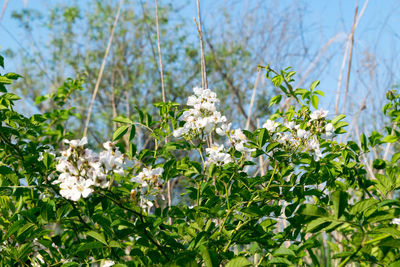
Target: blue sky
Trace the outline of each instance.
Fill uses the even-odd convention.
[[[363,67],[361,63],[366,54],[370,53],[377,58],[376,74],[378,78],[376,82],[384,89],[399,82],[400,78],[396,70],[400,61],[397,55],[400,55],[400,15],[400,0],[370,0],[355,34],[355,43],[353,55],[352,74],[350,81],[350,88],[354,93],[352,101],[357,102],[364,97],[367,84],[362,85],[363,78],[357,75],[362,72]],[[332,46],[326,54],[335,53],[330,60],[320,77],[315,77],[321,80],[321,87],[327,94],[322,103],[325,108],[331,109],[334,105],[340,67],[342,63],[346,35],[350,32],[353,20],[355,7],[358,2],[360,12],[366,0],[338,0],[334,1],[316,0],[298,0],[306,5],[305,17],[306,37],[312,39],[317,52],[329,39],[338,34],[342,38],[338,38],[336,46]],[[0,25],[0,52],[9,49],[21,48],[17,46],[24,36],[11,15],[14,10],[20,10],[25,7],[32,8],[45,12],[49,5],[61,2],[57,0],[10,0]],[[207,27],[208,21],[212,21],[220,10],[221,6],[226,5],[227,1],[219,1],[206,0],[201,1],[204,26]],[[195,1],[189,1],[182,11],[182,15],[187,19],[189,23],[193,24],[192,18],[196,15]],[[19,63],[17,58],[6,58],[7,71],[13,71]],[[285,62],[296,70],[305,72],[295,64],[290,62]],[[284,5],[288,5],[294,1],[291,0],[276,1]],[[45,38],[45,34],[39,32],[35,38]],[[374,104],[378,110],[381,100]],[[0,8],[2,8],[5,0],[0,0]],[[170,1],[174,4],[182,2]]]

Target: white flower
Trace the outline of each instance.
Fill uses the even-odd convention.
[[[208,134],[213,131],[218,124],[226,122],[226,117],[221,115],[221,113],[217,111],[216,105],[220,102],[216,94],[209,89],[197,88],[193,88],[194,94],[188,98],[187,105],[193,107],[182,114],[185,123],[184,127],[176,129],[173,133],[174,136],[178,138],[182,136],[188,136],[186,137],[197,136],[201,136],[205,137],[204,134]]]
[[[326,117],[328,113],[328,111],[324,110],[321,108],[320,110],[316,110],[310,115],[311,121],[321,119]]]
[[[293,129],[295,125],[295,122],[291,121],[286,123],[285,122],[284,126],[290,129]]]
[[[178,138],[186,134],[187,134],[187,133],[189,129],[184,127],[180,127],[182,128],[177,128],[179,129],[174,130],[173,135],[174,137]]]
[[[289,138],[290,140],[291,135],[287,133],[278,133],[277,136],[277,142],[281,143],[282,144],[286,144],[284,143],[289,142]]]
[[[110,267],[116,264],[115,263],[115,262],[111,260],[104,260],[106,261],[102,261],[100,265],[100,267]]]
[[[130,180],[132,181],[146,186],[147,182],[154,183],[162,182],[162,178],[161,180],[160,177],[162,174],[164,170],[162,167],[158,167],[154,169],[150,168],[143,168],[142,172],[139,173],[138,176],[135,177]]]
[[[223,165],[232,162],[232,158],[231,158],[230,154],[226,153],[223,152],[224,148],[224,146],[222,145],[214,144],[210,146],[212,147],[206,149],[206,152],[209,156],[208,161],[207,159],[206,165],[213,163],[217,165]]]
[[[80,139],[76,140],[69,140],[65,139],[64,142],[64,143],[68,144],[72,147],[82,147],[87,144],[87,137],[83,137],[83,138],[79,140]]]
[[[93,186],[105,188],[109,186],[110,182],[107,176],[109,175],[116,174],[123,175],[126,167],[125,155],[121,153],[114,143],[109,141],[103,144],[105,150],[98,155],[90,149],[84,148],[84,145],[87,144],[87,138],[85,137],[80,140],[65,140],[65,144],[69,144],[69,148],[66,150],[61,152],[61,156],[57,158],[56,170],[60,173],[57,179],[53,181],[53,184],[59,184],[61,196],[74,201],[78,201],[81,197],[85,198],[94,192]]]
[[[306,145],[306,149],[309,150],[313,151],[313,156],[316,161],[319,161],[322,156],[322,153],[320,149],[320,145],[316,137],[314,136],[313,138],[309,139]]]
[[[236,129],[231,137],[234,141],[235,142],[247,142],[247,138],[244,134],[241,129]]]
[[[391,223],[394,224],[400,225],[400,218],[394,218]]]
[[[45,149],[44,152],[39,152],[39,156],[38,160],[41,161],[44,159],[43,154],[44,153],[46,153],[52,155],[54,158],[56,155],[56,153],[53,146],[49,145],[46,145],[50,148]]]
[[[244,145],[247,143],[243,142],[238,142],[240,143],[235,144],[235,149],[241,152],[248,153],[250,153],[256,150],[257,149],[252,148],[249,148]]]
[[[266,128],[269,132],[273,133],[271,132],[275,132],[276,129],[279,125],[280,124],[276,122],[271,120],[267,120],[266,123],[263,124],[263,128]]]
[[[60,194],[65,198],[70,199],[74,201],[78,201],[81,197],[85,198],[89,196],[93,191],[94,190],[90,187],[94,184],[92,180],[79,179],[75,176],[69,176],[69,178],[64,180],[60,185]]]
[[[332,136],[334,131],[334,127],[333,127],[332,123],[328,123],[325,127],[325,132],[327,137],[328,137]]]
[[[115,148],[115,146],[114,142],[110,141],[108,141],[104,143],[103,144],[104,149],[109,150],[111,150]]]
[[[306,130],[300,129],[298,129],[297,132],[297,136],[300,138],[307,138],[309,134]]]
[[[229,133],[232,124],[231,123],[225,124],[227,123],[223,123],[221,126],[216,129],[217,134],[221,136],[224,136],[228,131]]]

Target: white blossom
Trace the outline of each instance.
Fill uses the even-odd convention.
[[[321,108],[320,110],[316,110],[310,115],[311,121],[321,119],[326,117],[328,113],[328,111],[324,110]]]
[[[394,224],[400,225],[400,218],[394,218],[391,223]]]
[[[236,129],[231,136],[235,149],[241,152],[248,153],[255,151],[255,149],[253,148],[248,148],[246,145],[248,144],[248,140],[246,136],[244,134],[241,129]]]
[[[298,129],[297,132],[297,136],[300,138],[307,138],[309,135],[308,131],[302,129]]]
[[[137,176],[132,178],[131,181],[139,184],[141,190],[140,205],[143,209],[149,209],[153,206],[153,202],[155,198],[154,196],[159,194],[158,188],[161,188],[164,181],[161,177],[164,171],[163,167],[158,167],[154,169],[150,168],[144,168]],[[136,189],[135,192],[136,195]]]
[[[263,125],[263,128],[265,128],[271,133],[275,132],[277,127],[279,126],[279,123],[276,122],[271,120],[267,120]]]
[[[189,96],[187,103],[191,108],[183,113],[182,117],[185,122],[184,126],[173,131],[174,137],[178,138],[184,136],[188,137],[193,136],[203,136],[210,133],[220,124],[226,123],[227,119],[217,110],[217,105],[220,101],[217,97],[216,93],[209,89],[205,89],[197,87],[193,89],[195,95]]]
[[[333,127],[332,123],[328,123],[327,125],[326,123],[325,129],[325,133],[327,137],[328,137],[332,136],[334,131],[334,127]]]
[[[290,129],[293,129],[295,126],[295,122],[293,121],[292,121],[285,123],[284,126]]]
[[[115,262],[111,260],[105,260],[101,262],[100,267],[110,267],[116,264],[115,263]]]
[[[123,175],[128,161],[125,160],[125,156],[119,150],[114,143],[109,141],[103,144],[103,148],[107,149],[103,151],[98,155],[90,149],[84,147],[87,142],[87,138],[85,137],[80,140],[64,140],[64,143],[69,145],[68,149],[61,151],[61,155],[57,159],[56,170],[60,173],[57,179],[53,181],[53,184],[59,184],[60,190],[60,195],[65,198],[77,201],[81,198],[87,198],[90,194],[94,192],[94,187],[106,188],[111,184],[107,176],[114,174]]]
[[[82,147],[87,144],[87,137],[83,137],[83,138],[79,140],[80,139],[76,140],[66,140],[65,138],[64,143],[68,144],[72,147]]]
[[[224,146],[222,145],[214,144],[210,146],[212,147],[206,149],[206,153],[209,155],[208,161],[207,159],[206,165],[213,163],[217,165],[224,165],[228,163],[232,162],[232,158],[231,158],[230,154],[222,152],[224,151]]]
[[[232,124],[230,123],[223,123],[221,126],[216,129],[217,134],[221,136],[223,136],[228,132],[230,131],[231,127]]]
[[[306,145],[306,149],[311,151],[313,152],[313,156],[316,161],[319,161],[322,156],[322,153],[320,149],[320,145],[317,138],[314,135],[314,137],[309,139]]]

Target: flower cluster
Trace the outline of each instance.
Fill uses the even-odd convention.
[[[267,122],[263,124],[263,128],[267,129],[270,134],[276,142],[278,142],[291,151],[295,151],[302,149],[311,153],[316,161],[319,161],[322,156],[322,153],[317,135],[320,134],[325,134],[326,137],[332,137],[334,130],[332,123],[326,123],[325,118],[329,112],[325,110],[321,109],[311,113],[309,122],[305,125],[297,124],[293,121],[290,121],[284,124],[284,132],[276,132],[280,124],[271,120],[267,120]]]
[[[64,143],[69,145],[68,149],[61,152],[61,156],[57,158],[58,162],[57,161],[56,169],[60,174],[53,184],[60,184],[60,194],[64,197],[77,202],[81,197],[86,198],[94,191],[93,187],[95,186],[105,188],[109,186],[110,182],[107,177],[108,175],[117,174],[122,176],[124,173],[124,169],[128,163],[125,157],[113,143],[109,141],[103,144],[105,150],[98,154],[89,149],[84,147],[87,143],[87,138],[85,137],[80,140],[64,140]]]
[[[241,129],[235,129],[229,136],[232,143],[236,150],[245,153],[250,153],[254,151],[256,150],[253,148],[249,148],[248,145],[248,140],[246,136],[244,134]]]
[[[153,202],[156,196],[162,188],[164,181],[161,177],[164,171],[163,167],[158,167],[154,169],[150,168],[143,168],[142,172],[141,172],[135,177],[130,180],[140,185],[141,190],[140,199],[140,206],[143,208],[150,208],[153,206]],[[131,192],[132,198],[135,198],[137,192],[134,188]]]
[[[215,92],[214,92],[209,89],[197,88],[193,88],[194,94],[188,98],[187,105],[193,107],[183,113],[183,119],[185,122],[184,126],[175,130],[172,134],[176,137],[187,136],[199,136],[203,137],[207,134],[214,130],[216,126],[220,123],[226,123],[226,117],[221,115],[221,113],[217,110],[216,105],[220,102]]]
[[[233,161],[231,155],[222,151],[224,151],[224,145],[213,144],[210,148],[206,148],[206,152],[208,155],[209,156],[207,160],[206,165],[210,165],[212,163],[219,166],[229,163]]]

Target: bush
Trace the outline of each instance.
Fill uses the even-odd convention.
[[[106,141],[100,154],[87,147],[87,138],[71,140],[71,134],[64,126],[67,120],[76,116],[72,108],[65,108],[71,94],[79,92],[83,81],[68,79],[56,93],[37,99],[52,101],[59,109],[27,118],[14,110],[14,103],[19,97],[7,91],[5,86],[21,76],[11,73],[0,76],[0,200],[0,234],[1,266],[82,266],[90,264],[122,266],[157,265],[182,266],[241,266],[332,265],[335,261],[341,266],[354,262],[387,266],[399,260],[399,225],[400,201],[395,197],[400,186],[399,152],[389,161],[384,158],[376,158],[371,167],[363,163],[370,149],[378,149],[384,143],[398,143],[400,133],[395,129],[399,119],[399,94],[392,90],[387,96],[389,102],[383,110],[390,119],[386,137],[374,131],[371,136],[361,135],[359,142],[338,143],[336,136],[345,133],[344,115],[327,120],[328,111],[318,108],[318,97],[324,93],[316,89],[319,81],[312,83],[309,89],[292,89],[293,73],[289,68],[278,73],[266,66],[267,76],[283,93],[271,99],[270,107],[276,105],[284,98],[296,101],[296,105],[283,110],[279,109],[258,130],[249,131],[235,127],[218,110],[218,96],[209,89],[195,88],[184,109],[177,103],[154,103],[159,115],[157,119],[140,110],[130,118],[119,116],[113,120],[119,125],[111,141]],[[139,149],[135,143],[135,127],[144,127],[154,144],[153,149]],[[185,187],[181,193],[169,190],[171,183],[177,181]]]

